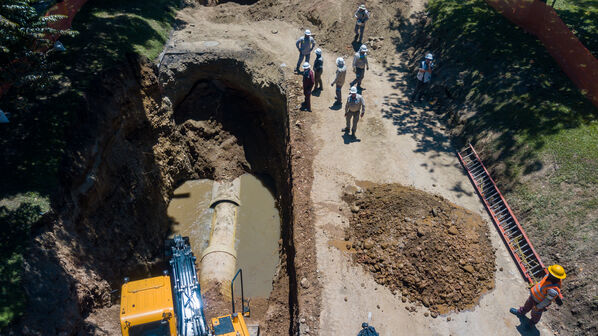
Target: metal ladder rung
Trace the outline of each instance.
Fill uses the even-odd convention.
[[[472,150],[469,154],[465,155],[464,156],[465,151],[461,153],[460,153],[463,158],[469,157],[470,156],[474,154]]]
[[[494,190],[494,192],[490,194],[486,195],[483,194],[483,197],[487,200],[489,200],[490,197],[494,197],[493,196],[498,194],[498,191]]]
[[[502,204],[500,203],[504,204],[504,201],[501,199],[498,200],[498,201],[492,204],[492,207],[495,207],[497,205]]]
[[[511,212],[506,212],[508,213],[503,214],[501,217],[497,218],[498,222],[500,222],[504,219],[511,216],[510,213]]]
[[[467,164],[467,169],[470,171],[477,169],[482,167],[480,162],[473,161],[472,160],[468,166]]]
[[[481,176],[486,174],[486,172],[482,169],[479,170],[481,171],[476,172],[473,174],[471,175],[475,178],[473,179],[476,179]]]
[[[529,247],[529,246],[527,242],[526,241],[523,245],[519,245],[518,249],[519,248],[522,251],[525,251],[523,250],[527,247]],[[522,252],[524,253],[526,252],[524,252]],[[531,252],[531,249],[530,250]]]
[[[520,230],[516,230],[511,232],[507,235],[507,239],[513,239],[517,237],[518,236],[522,236],[521,232]]]
[[[503,231],[506,233],[504,234],[508,234],[510,230],[511,231],[515,229],[518,229],[517,225],[514,225],[512,226],[507,230]]]
[[[504,207],[499,207],[493,211],[495,214],[495,216],[497,216],[504,213],[506,211],[508,211],[508,208]]]
[[[509,243],[511,243],[517,239],[517,238],[522,237],[523,237],[523,234],[519,234],[519,235],[511,237],[509,240]]]

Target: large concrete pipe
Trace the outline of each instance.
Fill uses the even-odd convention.
[[[240,179],[238,178],[231,182],[214,182],[212,192],[212,199],[210,205],[214,210],[211,227],[211,232],[208,246],[202,253],[200,264],[200,284],[202,288],[202,292],[212,290],[216,285],[219,292],[227,298],[231,298],[230,288],[230,284],[236,270],[237,253],[235,248],[237,217],[237,212],[240,205]]]

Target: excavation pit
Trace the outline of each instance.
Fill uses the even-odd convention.
[[[108,293],[121,287],[124,276],[133,280],[158,275],[168,267],[164,254],[164,241],[171,233],[184,231],[178,223],[186,216],[195,217],[198,213],[188,213],[170,220],[167,211],[169,202],[183,200],[176,187],[193,180],[232,181],[240,176],[250,194],[241,196],[249,208],[240,212],[239,219],[252,225],[240,225],[238,247],[239,267],[243,267],[246,295],[252,297],[252,323],[259,323],[262,331],[272,334],[284,334],[291,330],[297,300],[292,232],[293,218],[290,169],[289,120],[284,76],[277,67],[269,68],[267,60],[255,58],[249,50],[236,54],[165,54],[158,68],[147,60],[130,57],[128,63],[103,75],[89,99],[89,111],[73,142],[76,146],[64,170],[63,183],[69,191],[64,224],[77,236],[73,256],[78,264],[85,264],[86,270],[82,277],[72,280],[76,307],[83,318],[100,308],[118,304],[117,296]],[[207,317],[230,313],[230,301],[204,292]],[[118,313],[106,320],[92,318],[79,328],[86,329],[109,325],[108,330],[118,330]],[[199,264],[205,234],[189,233]],[[69,328],[53,322],[62,320],[38,314],[41,324],[57,325],[56,329]],[[258,225],[265,215],[270,218],[269,226]],[[263,205],[269,208],[267,212],[251,213]],[[268,190],[252,175],[265,182]],[[209,211],[198,216],[209,218]]]

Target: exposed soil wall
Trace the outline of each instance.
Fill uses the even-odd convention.
[[[111,295],[111,290],[120,288],[122,278],[127,275],[132,279],[158,274],[165,266],[163,259],[163,241],[169,230],[166,208],[174,188],[185,180],[203,178],[219,180],[235,178],[246,172],[271,175],[276,185],[276,193],[283,223],[281,248],[282,264],[275,280],[272,301],[276,312],[288,311],[264,327],[287,332],[296,296],[292,294],[294,281],[286,275],[293,274],[292,211],[287,104],[281,72],[271,72],[269,78],[249,69],[245,63],[233,57],[219,60],[220,56],[194,56],[189,58],[179,57],[163,62],[161,72],[149,61],[129,57],[127,64],[104,75],[89,98],[89,109],[80,113],[80,125],[74,136],[63,171],[62,182],[64,193],[62,211],[46,221],[47,225],[41,227],[28,259],[25,283],[30,301],[37,302],[28,312],[15,334],[40,335],[81,332],[85,334],[94,334],[106,321],[82,321],[93,309],[110,305],[116,301],[118,293]]]

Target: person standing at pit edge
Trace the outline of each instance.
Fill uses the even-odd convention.
[[[331,85],[332,86],[336,84],[336,100],[334,105],[342,105],[342,93],[341,91],[345,81],[346,75],[346,68],[344,59],[342,57],[338,57],[336,60],[337,69],[335,78]]]
[[[418,70],[416,87],[412,99],[412,103],[418,100],[421,100],[422,96],[426,91],[430,81],[431,77],[432,70],[434,66],[433,59],[433,55],[430,53],[428,53],[423,61],[422,61]]]
[[[310,60],[310,55],[316,44],[316,43],[313,37],[312,38],[310,30],[305,30],[304,36],[299,38],[296,42],[296,46],[299,52],[299,57],[296,68],[296,73],[301,73],[299,68],[302,63],[304,59],[308,64]]]
[[[355,31],[354,41],[357,41],[359,37],[359,42],[361,43],[363,39],[363,36],[365,27],[365,23],[369,20],[370,14],[370,12],[366,10],[365,4],[361,4],[355,13],[354,16],[356,18]]]
[[[311,112],[311,104],[310,100],[313,86],[315,81],[314,72],[310,68],[310,64],[307,62],[305,62],[302,67],[303,69],[303,89],[305,98],[303,105],[302,110],[306,110]]]
[[[345,105],[345,109],[346,127],[342,131],[348,133],[351,129],[351,136],[355,138],[355,134],[359,118],[364,116],[365,110],[365,102],[362,96],[357,93],[357,89],[354,85],[350,90],[350,93]],[[352,127],[350,130],[351,122],[352,118]]]
[[[322,51],[319,47],[315,50],[316,58],[314,62],[315,84],[314,91],[317,90],[323,90],[323,86],[321,77],[323,72],[323,62]]]
[[[365,44],[362,45],[357,53],[355,53],[353,61],[353,70],[356,75],[356,79],[349,84],[352,86],[357,82],[357,87],[361,89],[361,84],[365,74],[365,69],[369,70],[369,65],[367,57],[367,52],[368,50]]]
[[[548,267],[548,274],[539,282],[534,285],[530,290],[530,295],[523,306],[518,309],[514,308],[510,308],[511,313],[519,317],[525,316],[531,310],[531,318],[530,322],[532,326],[535,326],[540,320],[543,313],[552,302],[554,300],[559,306],[562,305],[561,294],[562,280],[566,279],[566,273],[562,266],[558,265],[553,265]]]

